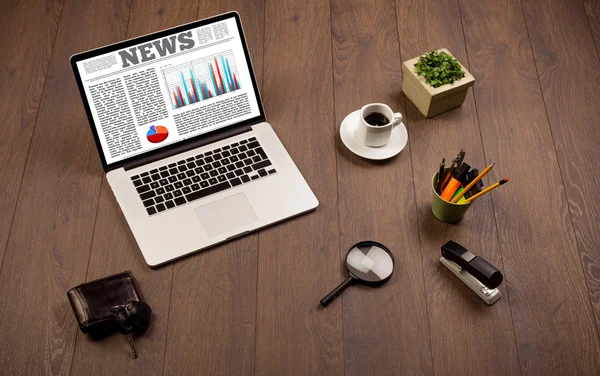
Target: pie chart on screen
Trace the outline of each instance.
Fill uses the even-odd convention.
[[[163,126],[153,126],[152,125],[147,133],[147,138],[149,142],[154,143],[159,143],[163,141],[167,138],[169,133],[167,128]]]

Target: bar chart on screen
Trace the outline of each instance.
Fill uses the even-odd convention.
[[[185,63],[163,69],[162,74],[169,91],[172,107],[176,109],[218,96],[235,91],[241,88],[239,77],[232,50],[228,50],[221,53],[205,57]]]

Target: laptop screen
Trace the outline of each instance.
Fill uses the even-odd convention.
[[[221,129],[263,117],[262,109],[237,14],[230,14],[205,21],[201,21],[74,56],[72,62],[90,119],[98,147],[106,167],[131,158]]]

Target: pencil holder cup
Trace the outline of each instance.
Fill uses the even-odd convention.
[[[432,191],[432,211],[435,217],[439,220],[446,223],[455,224],[461,221],[468,210],[471,206],[472,202],[464,204],[451,203],[441,198],[435,189],[435,184],[438,173],[435,173],[432,179],[431,185]]]

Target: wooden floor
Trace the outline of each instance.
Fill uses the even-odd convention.
[[[600,2],[596,0],[330,0],[87,0],[4,0],[0,17],[0,264],[0,374],[7,375],[296,375],[519,375],[600,375],[600,126]],[[69,57],[75,53],[230,10],[240,12],[268,118],[321,203],[317,211],[153,270],[146,266],[106,181],[69,64]],[[141,358],[134,362],[122,335],[94,342],[79,331],[65,293],[73,285],[131,268],[156,315],[152,329],[135,341]],[[425,120],[401,92],[401,62],[441,46],[449,49],[477,79],[462,108]],[[508,176],[512,182],[477,201],[460,225],[446,225],[434,219],[430,209],[430,180],[442,157],[452,158],[462,146],[467,152],[467,161],[478,167],[497,162],[485,184]],[[383,101],[404,114],[410,142],[398,157],[374,164],[350,153],[338,139],[341,120],[364,103]],[[318,301],[346,276],[341,263],[349,246],[362,239],[377,239],[390,247],[396,259],[396,274],[382,288],[353,287],[326,309],[319,308]],[[452,238],[503,270],[502,299],[489,308],[439,263],[440,245]]]

